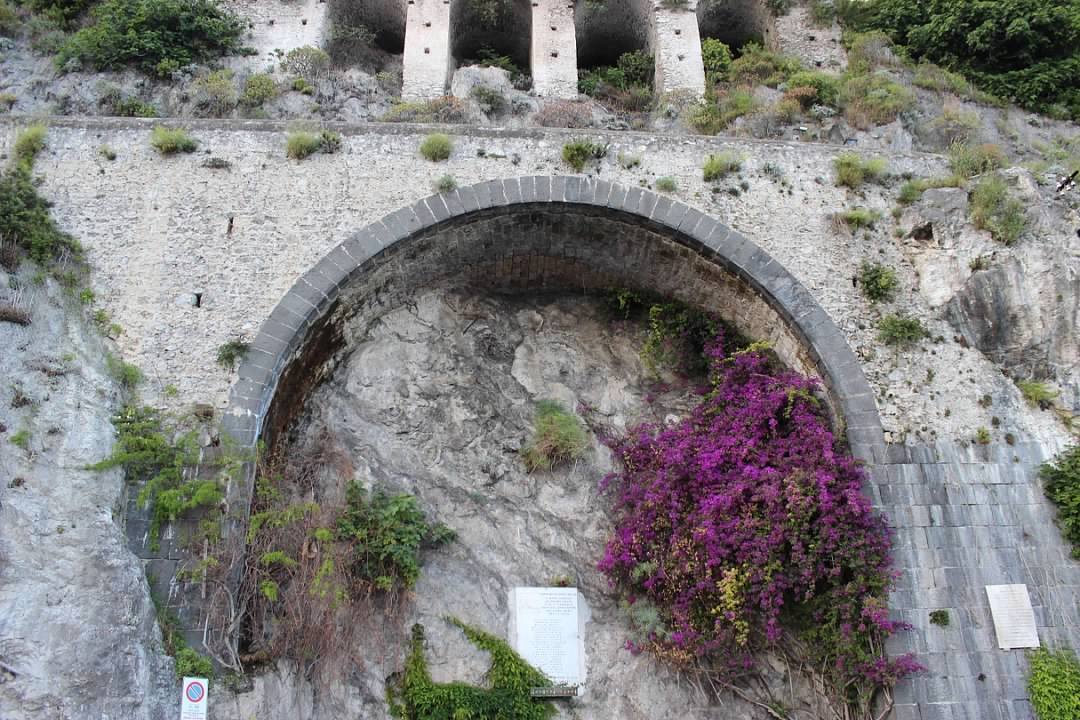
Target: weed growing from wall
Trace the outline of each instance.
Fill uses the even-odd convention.
[[[872,303],[887,302],[892,300],[899,283],[895,271],[883,265],[874,263],[864,262],[860,267],[858,275],[858,283],[862,292]]]
[[[191,153],[195,151],[198,145],[198,141],[191,137],[184,128],[169,128],[162,126],[155,126],[151,133],[150,144],[162,155],[171,155],[179,153]]]
[[[448,135],[440,133],[435,133],[426,136],[422,142],[419,149],[422,156],[426,159],[433,162],[445,161],[450,157],[453,147],[453,143]]]
[[[522,458],[528,471],[549,470],[568,463],[581,457],[587,448],[588,443],[584,427],[576,416],[562,408],[558,403],[545,400],[537,403],[534,437],[522,451]]]
[[[581,172],[589,161],[603,159],[607,154],[607,146],[589,141],[583,140],[577,140],[564,145],[562,149],[562,160],[577,172]]]
[[[878,338],[883,344],[904,348],[911,347],[929,335],[919,319],[899,313],[888,314],[880,320],[878,327],[879,331]]]

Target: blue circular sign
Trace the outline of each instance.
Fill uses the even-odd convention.
[[[185,691],[187,699],[193,703],[197,703],[203,700],[205,696],[205,691],[201,682],[196,681],[189,683]]]

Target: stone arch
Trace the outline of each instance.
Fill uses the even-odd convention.
[[[755,336],[771,339],[780,357],[794,368],[820,376],[835,425],[844,431],[854,456],[870,463],[883,460],[884,440],[874,396],[857,359],[837,327],[810,294],[791,274],[749,239],[698,210],[651,191],[580,176],[539,176],[495,180],[428,197],[374,222],[337,246],[296,282],[262,326],[240,370],[222,426],[241,447],[249,447],[283,429],[312,388],[333,369],[335,357],[349,345],[343,329],[359,307],[391,307],[396,293],[405,293],[423,283],[463,274],[482,285],[504,287],[600,289],[627,281],[699,302],[715,288],[723,302],[718,311]]]

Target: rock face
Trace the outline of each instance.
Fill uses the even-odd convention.
[[[32,323],[24,327],[0,321],[0,428],[0,513],[0,716],[7,720],[51,719],[152,719],[169,717],[177,709],[171,659],[163,655],[153,607],[140,563],[128,549],[116,520],[120,515],[123,480],[119,472],[95,473],[83,468],[103,458],[112,446],[114,434],[110,419],[117,402],[117,390],[103,370],[104,349],[79,320],[71,320],[64,310],[65,294],[50,281],[50,287],[33,290]],[[25,449],[12,441],[21,430],[30,434]],[[17,285],[28,283],[29,267],[12,281]],[[9,277],[0,270],[3,288],[9,288]]]
[[[668,422],[688,410],[685,388],[647,396],[651,386],[639,356],[641,330],[613,320],[601,302],[582,298],[479,298],[452,291],[427,290],[416,295],[414,303],[387,314],[366,329],[366,340],[311,397],[294,443],[328,442],[347,453],[354,473],[321,491],[340,494],[347,479],[418,496],[430,519],[446,523],[458,533],[456,542],[427,554],[412,606],[398,621],[402,638],[413,621],[425,624],[431,672],[437,681],[479,681],[488,666],[487,658],[441,618],[450,614],[505,638],[509,622],[508,592],[513,586],[548,585],[557,577],[569,577],[583,594],[591,614],[585,637],[587,680],[582,697],[561,706],[563,717],[635,720],[714,718],[717,710],[694,685],[649,657],[624,650],[630,628],[603,576],[596,569],[610,527],[598,482],[613,467],[609,452],[595,439],[584,458],[569,467],[527,475],[518,451],[530,440],[535,400],[554,399],[568,409],[587,403],[601,422],[618,431],[641,422]],[[313,691],[284,668],[256,679],[256,690],[235,696],[218,717],[234,719],[282,715],[270,711],[286,701],[290,716],[301,720],[344,717],[386,718],[385,679],[402,668],[404,643],[397,647],[355,648],[365,664],[326,690]],[[724,717],[753,717],[749,707],[728,701]]]

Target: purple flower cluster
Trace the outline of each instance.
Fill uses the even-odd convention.
[[[816,382],[792,372],[777,371],[767,352],[751,349],[727,356],[720,337],[705,346],[712,384],[692,414],[673,427],[641,426],[625,439],[610,441],[624,469],[604,480],[614,497],[615,529],[599,567],[632,604],[643,601],[657,609],[663,626],[647,628],[646,645],[674,658],[707,657],[732,672],[752,667],[754,652],[779,642],[785,630],[798,634],[837,675],[836,680],[889,684],[917,667],[909,656],[891,661],[881,655],[885,637],[898,629],[883,602],[891,582],[888,527],[861,491],[862,471],[853,459],[839,449],[814,396]]]

